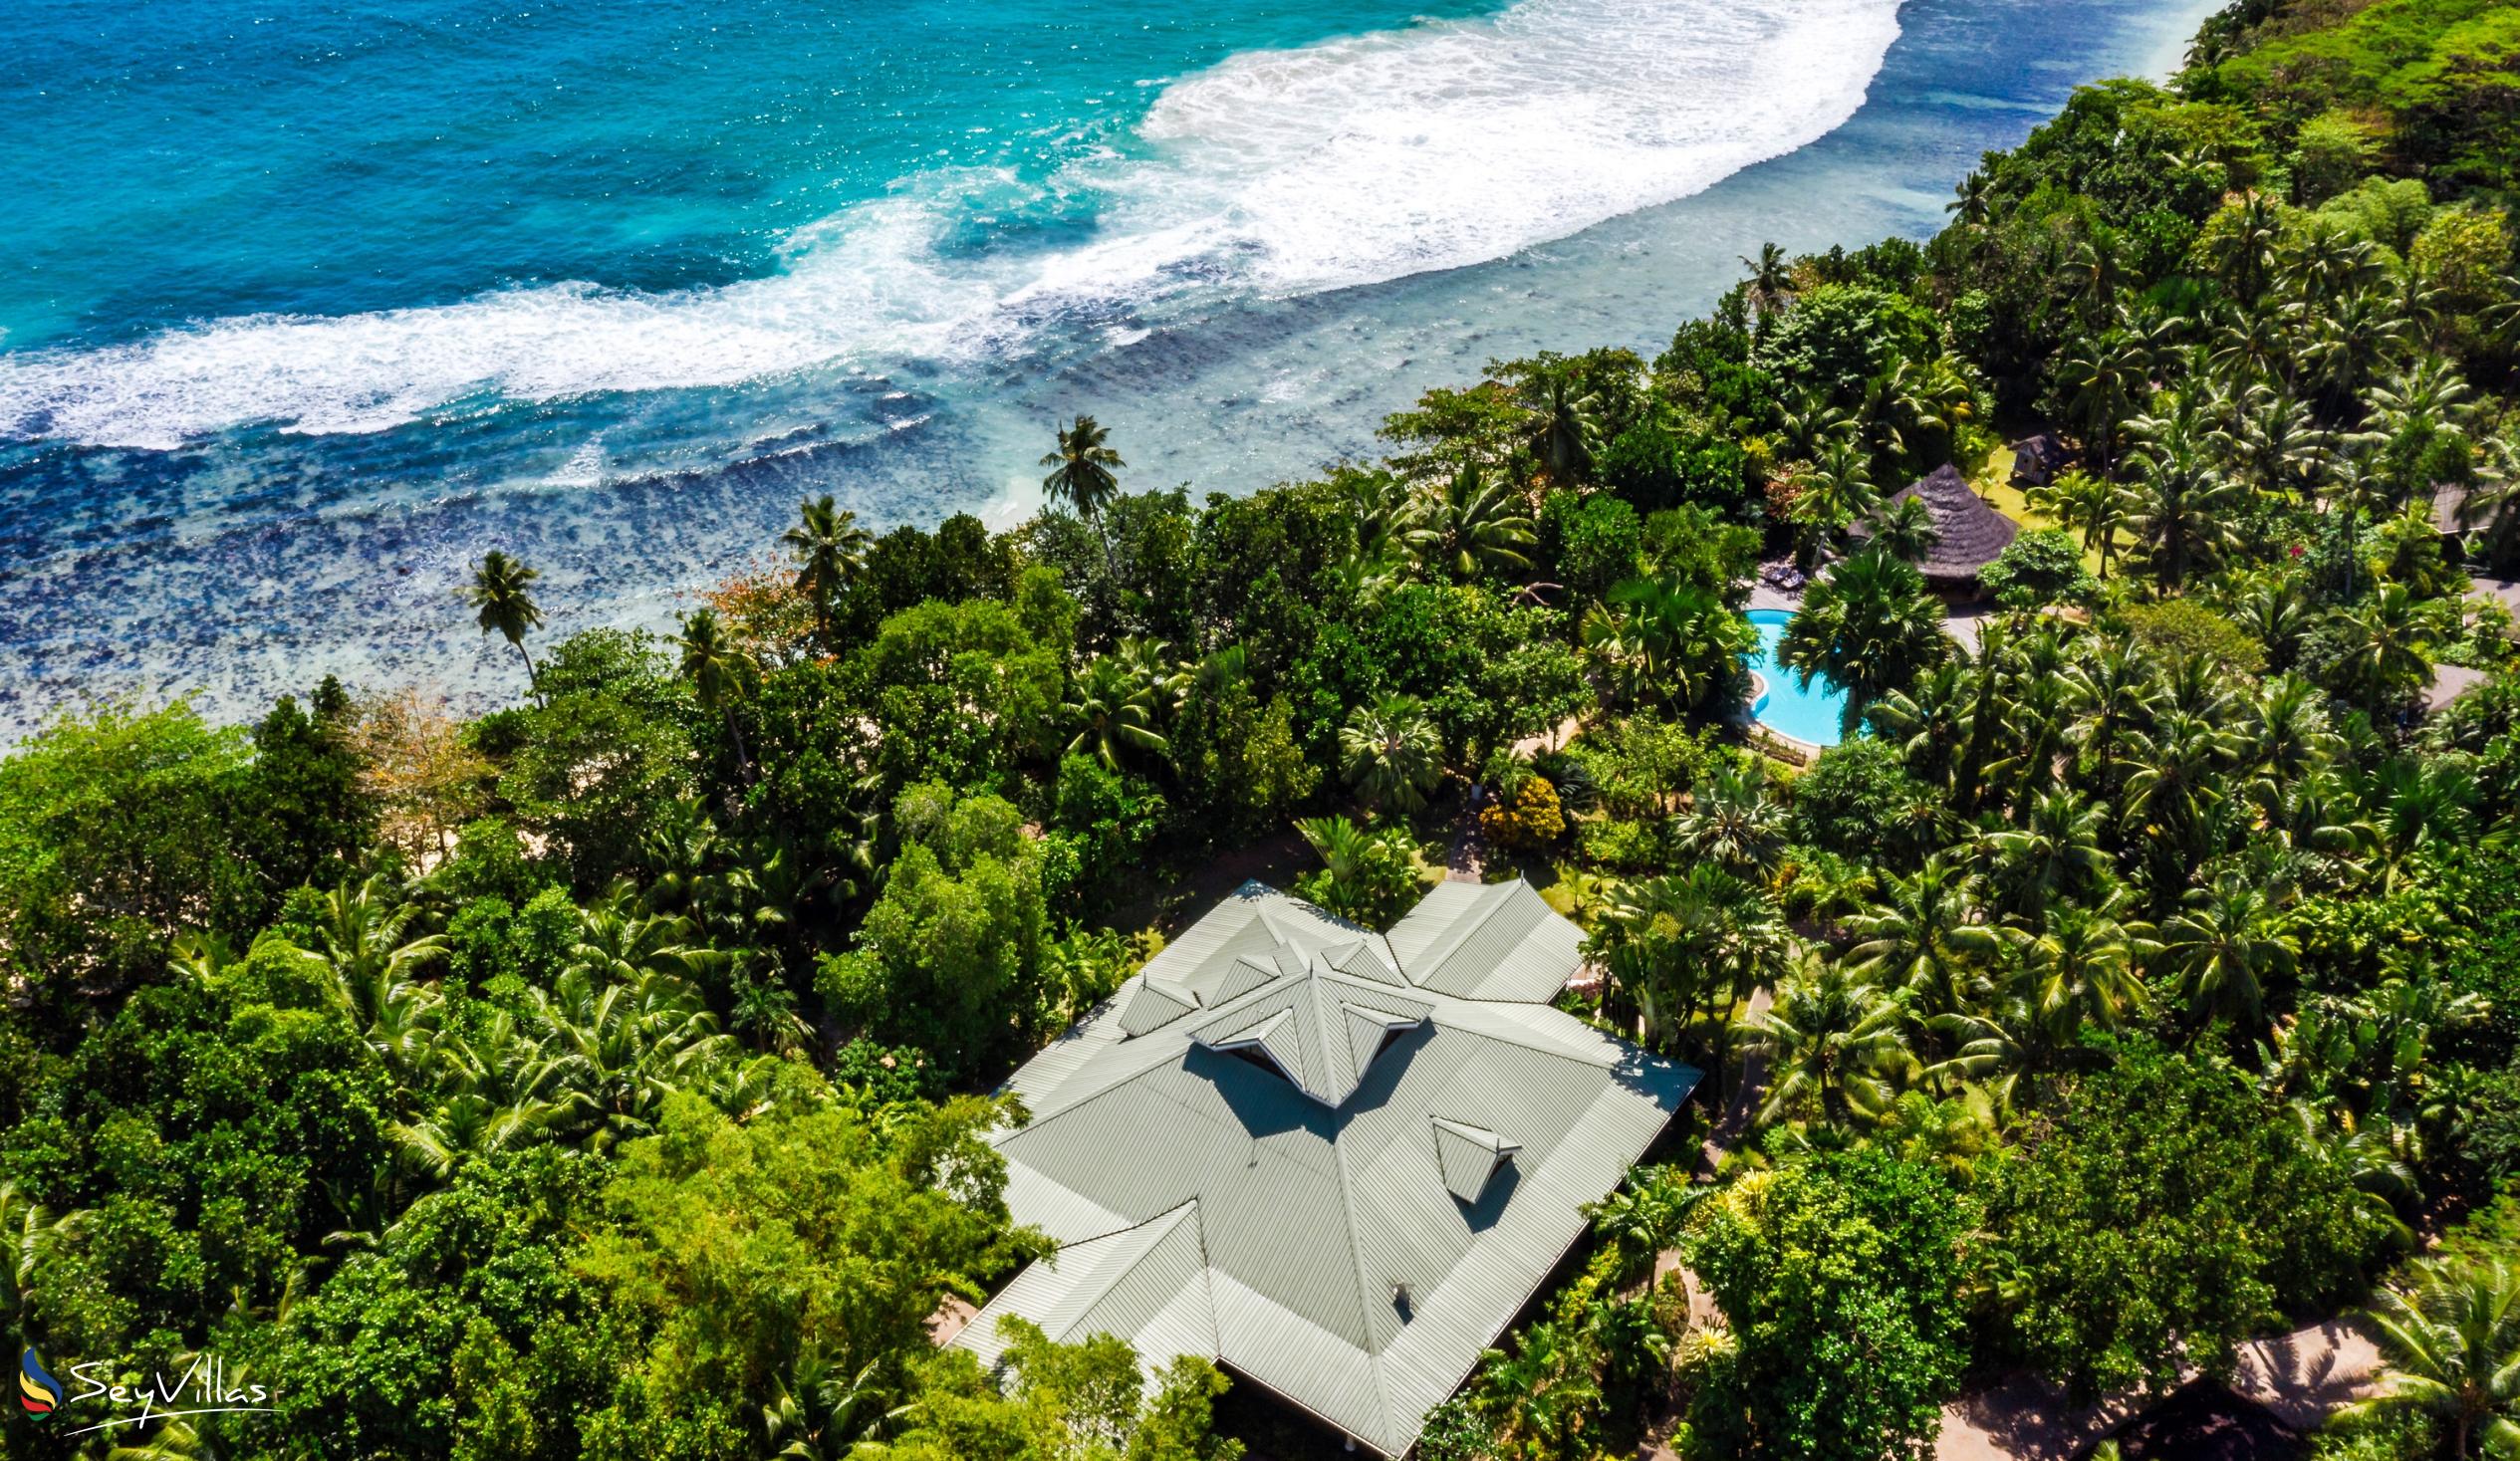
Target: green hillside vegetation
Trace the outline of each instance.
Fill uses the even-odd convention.
[[[101,1360],[127,1382],[209,1355],[275,1392],[274,1413],[182,1417],[62,1441],[67,1416],[0,1419],[5,1454],[87,1457],[1154,1461],[1330,1446],[1193,1360],[1144,1376],[1123,1345],[1021,1337],[1001,1374],[929,1342],[930,1315],[982,1298],[1044,1245],[1012,1222],[985,1131],[1023,1113],[987,1092],[1255,869],[1362,923],[1386,926],[1473,831],[1491,875],[1526,874],[1584,926],[1600,981],[1566,1007],[1709,1073],[1673,1150],[1737,1099],[1745,1119],[1713,1182],[1648,1165],[1596,1210],[1594,1240],[1427,1429],[1435,1461],[1595,1461],[1655,1427],[1691,1458],[1918,1456],[1962,1383],[2028,1369],[2086,1400],[2227,1373],[2248,1339],[2365,1312],[2400,1379],[2316,1438],[2330,1457],[2472,1455],[2520,1424],[2501,1372],[2520,1351],[2520,657],[2511,614],[2472,579],[2520,565],[2520,307],[2509,207],[2508,10],[2435,1],[2242,4],[2214,21],[2178,84],[2106,83],[1962,182],[1938,236],[1795,259],[1773,248],[1665,349],[1503,360],[1386,423],[1387,456],[1243,497],[1135,490],[1121,442],[1084,417],[1043,431],[1049,508],[1002,534],[967,516],[872,534],[826,497],[662,633],[586,629],[530,566],[489,555],[445,624],[512,675],[513,701],[469,721],[396,686],[308,685],[248,726],[211,726],[187,703],[71,707],[0,766],[0,1307],[56,1373]],[[2071,463],[2020,501],[2040,517],[1988,574],[1998,602],[1963,643],[1916,572],[1931,526],[1881,508],[1908,480],[2046,430]],[[1740,725],[1751,583],[1788,563],[1817,573],[1786,632],[1784,674],[1833,674],[1854,693],[1862,733],[1805,767],[1758,755]],[[1656,1259],[1677,1254],[1722,1319],[1697,1326]]]

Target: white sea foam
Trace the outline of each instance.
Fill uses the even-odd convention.
[[[535,400],[604,391],[718,386],[850,361],[1009,350],[1069,312],[1159,311],[1167,300],[1249,292],[1296,295],[1486,261],[1705,187],[1739,168],[1808,143],[1853,116],[1896,31],[1897,0],[1524,0],[1502,13],[1239,56],[1160,91],[1131,151],[1078,164],[1055,182],[1108,199],[1095,240],[1048,254],[947,258],[936,247],[965,198],[1010,187],[1013,178],[968,172],[924,178],[799,232],[775,275],[710,289],[645,294],[574,284],[503,290],[455,304],[338,318],[252,317],[209,322],[113,348],[0,355],[0,433],[161,449],[225,427],[265,421],[305,433],[379,430],[483,393]]]

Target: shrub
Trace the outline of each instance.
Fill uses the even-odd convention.
[[[1482,809],[1479,820],[1483,832],[1493,844],[1516,851],[1531,852],[1545,848],[1564,834],[1566,823],[1554,786],[1545,778],[1534,774],[1524,777],[1510,797],[1499,796]]]
[[[1885,740],[1858,738],[1824,752],[1813,766],[1792,782],[1792,840],[1859,860],[1877,860],[1892,838],[1901,810],[1933,792],[1904,769],[1900,752]]]
[[[2201,656],[2225,671],[2251,675],[2262,672],[2266,662],[2264,646],[2236,623],[2189,600],[2169,600],[2153,605],[2135,606],[2122,610],[2121,617],[2137,641],[2170,661],[2180,661]]]
[[[1979,575],[1982,588],[2008,609],[2031,609],[2084,599],[2096,588],[2096,582],[2084,568],[2080,549],[2072,534],[2052,528],[2020,535]]]

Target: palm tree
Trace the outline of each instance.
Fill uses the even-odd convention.
[[[2001,947],[1999,937],[1981,918],[1977,904],[1978,876],[1964,865],[1935,852],[1912,875],[1886,879],[1874,907],[1849,919],[1849,929],[1859,941],[1847,954],[1855,971],[1886,980],[1929,1010],[1951,1010],[1966,1002],[1973,965],[1991,960]]]
[[[1119,770],[1124,748],[1167,754],[1170,743],[1154,727],[1154,701],[1146,680],[1124,657],[1113,655],[1095,659],[1077,679],[1070,698],[1063,704],[1063,712],[1079,729],[1067,748],[1069,754],[1089,751],[1109,769]]]
[[[524,644],[525,635],[542,624],[544,615],[532,597],[531,586],[541,577],[538,571],[494,548],[475,566],[473,581],[464,592],[467,602],[478,610],[476,620],[483,633],[498,632],[519,651],[529,672],[529,685],[539,693],[538,671]]]
[[[1443,484],[1419,495],[1406,540],[1420,563],[1439,566],[1465,582],[1488,570],[1530,568],[1525,552],[1536,540],[1532,522],[1504,484],[1487,482],[1477,465],[1465,465]]]
[[[1092,522],[1120,492],[1115,470],[1127,466],[1117,451],[1107,445],[1108,432],[1091,415],[1078,415],[1073,426],[1057,430],[1057,448],[1044,456],[1038,464],[1055,468],[1043,481],[1045,493],[1053,502],[1064,501],[1082,517]]]
[[[704,607],[682,617],[681,632],[670,641],[680,648],[679,672],[691,681],[702,708],[723,717],[741,771],[749,778],[750,763],[736,709],[758,670],[750,655],[726,635],[713,609]]]
[[[1779,988],[1775,1005],[1750,1026],[1750,1044],[1770,1060],[1770,1089],[1756,1118],[1762,1128],[1807,1111],[1836,1126],[1860,1114],[1877,1114],[1888,1108],[1913,1059],[1904,1034],[1905,1012],[1891,993],[1837,964],[1820,963]]]
[[[1351,788],[1368,808],[1390,808],[1406,813],[1422,809],[1441,772],[1441,741],[1435,728],[1414,696],[1386,695],[1371,706],[1362,706],[1352,711],[1340,733],[1344,774]]]
[[[1571,370],[1562,367],[1549,373],[1542,385],[1528,446],[1553,483],[1570,488],[1578,486],[1590,473],[1602,443],[1599,392],[1580,390]]]
[[[1989,181],[1983,172],[1973,169],[1956,185],[1954,199],[1945,205],[1946,213],[1952,214],[1961,225],[1981,228],[1989,219],[1991,191]]]
[[[1866,709],[1884,695],[1906,684],[1949,653],[1950,641],[1943,631],[1941,608],[1914,567],[1870,549],[1837,565],[1826,577],[1812,584],[1780,642],[1776,656],[1783,667],[1798,671],[1806,688],[1814,676],[1824,676],[1847,694],[1842,719],[1849,732],[1862,722]]]
[[[854,511],[838,511],[834,497],[827,493],[818,499],[800,502],[800,522],[786,531],[782,540],[799,566],[795,586],[814,608],[818,627],[829,647],[833,606],[840,592],[864,572],[875,538],[858,524]]]
[[[1990,840],[2001,860],[1999,880],[2011,890],[2011,910],[2035,928],[2044,925],[2049,908],[2060,898],[2092,888],[2109,875],[2112,861],[2101,846],[2106,810],[2069,789],[2040,794],[2030,803],[2029,814],[2021,826],[1996,833]]]
[[[1775,868],[1787,840],[1784,809],[1767,794],[1765,778],[1759,771],[1718,768],[1692,796],[1690,809],[1673,819],[1672,829],[1676,850],[1688,856],[1703,859],[1737,876],[1763,876]]]
[[[2258,1017],[2268,979],[2290,972],[2299,948],[2294,935],[2273,928],[2271,899],[2265,887],[2237,873],[2226,873],[2208,887],[2189,889],[2181,910],[2161,923],[2160,940],[2163,955],[2192,1014],[2202,1018],[2228,1013],[2247,1023]]]
[[[2145,440],[2133,459],[2138,476],[2133,528],[2156,580],[2163,588],[2177,588],[2195,569],[2212,567],[2238,542],[2235,521],[2240,496],[2234,484],[2209,463],[2185,401],[2164,418],[2140,418],[2129,425]]]
[[[1740,656],[1756,645],[1756,630],[1713,592],[1696,583],[1676,578],[1639,578],[1613,585],[1602,604],[1590,608],[1579,622],[1579,638],[1585,649],[1614,674],[1630,699],[1645,696],[1667,705],[1689,707],[1702,704],[1713,690],[1736,681]]]
[[[1798,559],[1807,566],[1815,561],[1822,547],[1840,541],[1849,526],[1875,511],[1882,498],[1871,474],[1871,456],[1852,432],[1839,431],[1824,439],[1801,478],[1801,489],[1793,500],[1791,514],[1799,530]]]
[[[2097,550],[2100,557],[2100,576],[2106,579],[2118,531],[2134,512],[2136,497],[2126,486],[2107,477],[2071,469],[2027,493],[2031,505],[2053,516],[2062,528],[2081,531],[2084,549]]]
[[[1922,563],[1939,540],[1939,533],[1933,522],[1930,508],[1920,496],[1901,496],[1876,515],[1871,526],[1871,546],[1910,565]]]
[[[2060,366],[2060,381],[2070,387],[2073,406],[2081,420],[2100,467],[2105,470],[2114,463],[2119,424],[2126,419],[2148,386],[2150,375],[2149,354],[2142,344],[2122,331],[2113,331],[2087,342]]]
[[[78,1235],[90,1216],[85,1210],[57,1214],[22,1190],[15,1179],[0,1180],[0,1314],[17,1315],[27,1289],[60,1245]]]
[[[2520,1429],[2511,1412],[2520,1400],[2520,1276],[2501,1260],[2461,1264],[2420,1259],[2410,1266],[2411,1284],[2385,1290],[2362,1317],[2389,1361],[2377,1396],[2349,1407],[2349,1412],[2417,1410],[2443,1423],[2449,1431],[2449,1455],[2464,1461],[2478,1441],[2497,1456],[2520,1452]]]
[[[1741,262],[1750,273],[1744,289],[1753,312],[1757,333],[1763,335],[1771,316],[1792,298],[1793,278],[1789,259],[1782,248],[1772,241],[1761,245],[1757,258],[1742,257]]]
[[[2418,600],[2402,584],[2385,583],[2358,605],[2340,613],[2335,621],[2346,651],[2338,670],[2359,691],[2358,700],[2365,709],[2384,714],[2410,702],[2434,676],[2429,650],[2449,626],[2451,610],[2441,600]]]

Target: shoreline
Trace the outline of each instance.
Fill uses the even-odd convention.
[[[86,696],[154,698],[196,691],[213,719],[231,720],[329,673],[369,690],[415,685],[470,710],[516,693],[508,657],[471,636],[453,594],[466,562],[499,545],[545,569],[556,630],[670,624],[675,607],[759,551],[805,494],[832,490],[876,529],[971,510],[998,525],[1027,516],[1038,492],[1027,472],[1043,422],[1085,410],[1102,416],[1132,464],[1128,485],[1244,493],[1371,449],[1379,420],[1428,387],[1471,380],[1486,359],[1617,342],[1656,349],[1675,323],[1704,309],[1763,235],[1799,251],[1928,229],[1978,142],[2016,142],[2077,84],[2176,55],[2210,4],[2107,6],[2062,18],[2027,0],[1906,0],[1897,38],[1851,120],[1814,142],[1738,171],[1690,197],[1624,215],[1491,263],[1289,300],[1259,300],[1031,367],[1010,362],[967,383],[927,365],[853,386],[907,422],[863,439],[836,440],[829,421],[800,423],[775,455],[605,480],[608,438],[699,439],[774,403],[764,388],[509,411],[585,435],[591,485],[481,483],[472,447],[500,424],[475,410],[368,438],[289,438],[275,431],[245,432],[160,456],[57,450],[0,478],[0,499],[21,514],[24,610],[0,646],[0,739],[19,739],[56,705]],[[2044,29],[2082,37],[2087,58],[2021,77],[2009,52]],[[267,470],[274,486],[205,506],[204,483]],[[604,425],[606,410],[632,410],[634,431]]]

